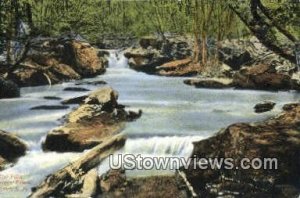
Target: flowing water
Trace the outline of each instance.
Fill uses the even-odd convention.
[[[119,92],[119,103],[123,104],[134,110],[142,109],[143,113],[142,117],[134,122],[128,123],[124,133],[128,135],[128,139],[124,148],[119,153],[142,154],[146,156],[167,156],[190,157],[193,147],[192,142],[211,136],[221,128],[236,122],[245,122],[256,121],[267,118],[279,112],[284,103],[298,101],[299,94],[292,92],[272,92],[237,90],[228,89],[224,90],[198,89],[183,84],[184,78],[172,78],[149,75],[131,70],[128,67],[126,58],[120,53],[111,50],[109,67],[104,75],[91,79],[86,79],[82,81],[92,81],[105,80],[111,86]],[[57,105],[61,101],[45,100],[43,96],[55,96],[65,99],[85,94],[85,93],[62,91],[66,87],[75,86],[73,82],[57,85],[22,88],[21,93],[22,97],[15,99],[5,99],[0,101],[0,129],[15,133],[26,141],[29,146],[27,154],[19,159],[16,165],[0,173],[0,197],[23,197],[30,192],[30,188],[41,182],[47,175],[77,159],[83,153],[68,153],[42,152],[41,144],[47,132],[53,128],[61,124],[61,118],[76,106],[72,106],[67,110],[30,110],[31,107],[42,105]],[[264,100],[271,100],[277,103],[276,108],[271,112],[256,115],[253,111],[253,105]],[[162,174],[166,172],[152,171],[129,171],[128,175],[138,176],[148,174]],[[108,166],[107,159],[99,169],[100,173],[105,171]],[[79,86],[93,90],[100,86],[86,85]]]

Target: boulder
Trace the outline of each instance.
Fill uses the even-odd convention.
[[[126,50],[125,49],[124,56],[128,58],[128,63],[131,68],[136,70],[138,71],[142,71],[148,73],[154,73],[156,70],[156,66],[162,65],[164,63],[171,60],[170,58],[162,55],[160,51],[156,49],[130,48]]]
[[[197,75],[200,71],[200,66],[197,64],[192,63],[192,62],[191,58],[186,58],[186,59],[171,61],[164,64],[160,66],[156,67],[157,73],[158,74],[164,76],[193,76]]]
[[[93,77],[103,73],[105,70],[107,63],[106,56],[98,57],[98,51],[85,41],[73,39],[49,38],[36,38],[31,41],[31,48],[30,48],[26,58],[13,72],[9,73],[8,78],[11,79],[21,86],[36,86],[41,85],[54,84],[72,80],[78,80],[84,77]]]
[[[161,66],[165,63],[175,60],[180,60],[188,58],[192,55],[192,45],[187,41],[188,39],[181,37],[168,38],[164,40],[154,37],[145,37],[140,39],[139,44],[140,45],[129,48],[124,51],[124,55],[129,59],[129,66],[134,69],[140,71],[153,74],[155,73],[160,75],[161,73],[157,72],[157,66]]]
[[[269,65],[265,64],[258,64],[251,67],[247,67],[243,68],[237,72],[233,75],[233,83],[235,87],[245,89],[251,89],[272,90],[288,90],[293,88],[292,83],[291,76],[287,75],[288,74],[277,73],[274,69],[274,68]]]
[[[25,143],[16,136],[10,133],[0,130],[0,170],[4,170],[3,169],[7,163],[12,163],[20,157],[24,155],[27,149],[27,147]]]
[[[49,132],[43,145],[44,150],[49,150],[62,152],[69,151],[82,151],[93,147],[102,142],[109,137],[119,133],[124,127],[126,121],[131,121],[138,118],[141,114],[136,114],[134,119],[132,113],[126,112],[124,108],[117,103],[118,93],[109,87],[104,87],[93,92],[85,98],[83,103],[76,109],[67,115],[65,124]]]
[[[20,95],[20,90],[17,84],[16,85],[13,81],[9,80],[5,80],[4,78],[0,77],[0,99],[3,98],[10,98],[19,97]]]
[[[253,57],[251,57],[251,53],[246,49],[244,48],[243,44],[240,44],[237,42],[232,41],[230,42],[226,40],[222,43],[222,46],[220,50],[219,51],[219,55],[220,61],[221,61],[228,65],[234,70],[238,70],[244,65],[253,61]]]
[[[271,101],[264,101],[264,102],[256,104],[254,108],[256,113],[262,113],[270,111],[275,107],[276,103],[275,103]]]
[[[66,63],[73,66],[75,71],[79,73],[82,77],[92,77],[101,74],[106,71],[105,70],[105,66],[102,62],[100,58],[98,57],[98,53],[96,49],[92,47],[89,43],[82,42],[80,41],[73,40],[71,41],[67,41],[64,45],[64,56]]]
[[[299,129],[300,119],[300,103],[285,105],[282,113],[263,122],[253,123],[241,123],[233,124],[222,130],[213,137],[194,143],[193,157],[192,160],[203,158],[210,159],[232,159],[230,168],[226,167],[226,163],[221,164],[219,168],[211,168],[203,169],[198,167],[194,169],[192,164],[185,172],[188,179],[200,197],[204,196],[209,197],[215,197],[221,194],[231,197],[296,197],[300,194],[299,183],[300,174],[299,170],[300,164],[300,133]],[[266,165],[266,163],[260,168],[253,168],[243,169],[241,163],[244,158],[253,160],[258,158],[262,160],[266,159],[277,160]]]
[[[195,86],[197,88],[212,88],[217,89],[228,88],[232,87],[232,79],[231,79],[213,78],[211,79],[190,79],[184,80],[184,82],[185,84]]]

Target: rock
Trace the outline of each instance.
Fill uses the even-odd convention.
[[[292,89],[299,91],[300,91],[300,72],[296,72],[298,73],[294,73],[292,76],[291,82],[292,80],[291,85],[292,83]]]
[[[75,71],[71,66],[64,64],[56,64],[58,65],[53,65],[50,70],[60,83],[61,82],[73,80],[77,80],[81,79],[81,76],[76,72]]]
[[[186,38],[182,37],[168,38],[164,40],[154,37],[145,37],[140,39],[139,44],[140,45],[129,48],[124,51],[124,55],[129,59],[129,66],[135,70],[153,74],[155,73],[161,75],[161,73],[157,71],[157,66],[161,66],[165,63],[175,60],[180,60],[188,58],[192,55],[192,45],[188,42]]]
[[[13,72],[9,73],[8,78],[16,82],[20,86],[35,86],[60,83],[65,81],[78,80],[84,77],[93,77],[103,73],[105,70],[107,63],[105,56],[101,57],[98,57],[98,51],[85,41],[83,40],[77,40],[74,38],[65,39],[61,38],[40,38],[32,39],[30,48],[26,58]]]
[[[285,74],[277,73],[276,72],[270,65],[263,64],[259,64],[254,66],[241,69],[241,70],[234,74],[233,79],[233,83],[236,88],[250,89],[271,90],[288,90],[292,88],[292,81],[290,76]]]
[[[164,76],[194,76],[198,74],[200,72],[199,65],[195,64],[193,64],[191,58],[186,58],[186,59],[171,61],[172,62],[168,62],[160,66],[156,67],[157,73],[158,74]]]
[[[20,86],[24,87],[29,86],[34,86],[45,85],[58,83],[57,79],[52,79],[48,80],[49,77],[44,73],[43,72],[36,69],[22,68],[16,70],[12,73],[8,75],[10,76],[8,78],[13,80],[14,81]]]
[[[42,106],[38,106],[30,108],[30,110],[59,110],[68,109],[69,107],[70,106],[56,105],[40,105]]]
[[[65,43],[64,44],[65,49],[64,54],[65,59],[66,57],[66,62],[70,65],[74,66],[74,70],[79,73],[83,77],[92,77],[101,74],[106,71],[105,70],[105,64],[104,66],[101,60],[102,59],[99,59],[97,50],[90,45],[90,44],[73,40],[74,41],[69,41]]]
[[[215,78],[213,79],[192,79],[184,80],[184,82],[185,84],[195,86],[197,88],[213,88],[217,89],[228,88],[232,87],[232,79],[227,79]]]
[[[104,109],[107,111],[110,109],[114,109],[117,105],[118,93],[110,87],[104,87],[106,88],[99,89],[93,92],[85,99],[85,103],[88,104],[92,104],[101,105],[103,109]]]
[[[110,197],[174,197],[185,198],[190,197],[188,191],[182,178],[177,175],[173,176],[153,176],[147,177],[127,178],[123,170],[110,170],[109,172],[100,177],[100,184],[101,192],[97,194],[97,197],[109,198]]]
[[[171,60],[170,58],[162,55],[159,50],[155,49],[132,48],[129,48],[124,52],[124,56],[128,58],[128,63],[131,68],[136,70],[141,71],[148,73],[154,73],[156,70],[156,66],[162,65],[164,63]]]
[[[271,101],[264,101],[264,102],[257,104],[256,104],[254,108],[256,113],[262,113],[270,111],[275,107],[276,103],[275,103]]]
[[[94,86],[99,85],[106,85],[107,83],[107,82],[100,80],[98,81],[86,81],[78,83],[75,83],[75,85],[96,85]]]
[[[61,104],[65,105],[68,104],[80,104],[84,103],[84,100],[89,96],[80,96],[78,97],[67,99],[61,102]]]
[[[65,124],[49,132],[43,145],[43,149],[61,152],[72,151],[82,151],[86,149],[89,149],[102,142],[107,138],[119,133],[124,127],[126,121],[133,121],[133,113],[126,112],[123,106],[117,103],[118,93],[109,87],[103,87],[91,93],[78,108],[67,115]]]
[[[0,156],[0,171],[5,169],[7,165],[8,163],[9,165],[9,162]]]
[[[46,96],[42,98],[45,98],[43,99],[50,100],[61,100],[62,98],[54,96]]]
[[[5,164],[14,162],[16,159],[24,155],[27,149],[27,145],[16,136],[10,133],[3,131],[0,130],[0,170],[3,170]]]
[[[242,46],[233,42],[224,42],[222,43],[222,47],[219,51],[219,57],[221,61],[228,65],[234,70],[239,70],[241,67],[242,66],[252,61],[253,61],[253,56],[252,58],[250,52]]]
[[[217,159],[232,159],[233,168],[229,168],[223,163],[220,168],[210,169],[200,169],[199,167],[195,169],[191,165],[185,172],[189,181],[192,185],[200,197],[204,196],[209,197],[215,197],[221,194],[231,197],[251,197],[255,196],[272,197],[296,197],[300,194],[299,183],[300,174],[299,170],[300,162],[300,133],[299,129],[300,119],[300,103],[295,103],[284,106],[284,111],[280,114],[263,122],[253,123],[241,123],[233,124],[218,133],[213,137],[194,143],[194,149],[192,155],[194,161],[196,158]],[[241,168],[241,160],[246,158],[250,160],[259,158],[260,160],[277,158],[277,166],[273,163],[273,169],[256,168],[244,169]],[[270,163],[266,166],[270,167]]]
[[[65,91],[69,91],[80,92],[91,91],[89,89],[78,87],[68,87],[63,90]]]
[[[10,98],[19,97],[20,95],[20,90],[17,84],[16,85],[13,81],[2,79],[4,78],[0,77],[0,99],[3,98]]]

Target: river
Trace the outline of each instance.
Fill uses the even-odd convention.
[[[136,121],[128,123],[123,133],[129,135],[125,147],[118,153],[142,154],[146,156],[176,156],[188,158],[191,154],[193,147],[192,142],[209,137],[227,125],[238,122],[250,122],[265,119],[280,112],[282,105],[288,102],[298,101],[300,94],[292,91],[274,92],[225,89],[226,90],[199,89],[183,84],[185,78],[153,76],[129,69],[126,57],[116,51],[111,51],[109,59],[109,67],[106,73],[95,78],[49,86],[44,86],[21,88],[21,98],[11,99],[3,99],[0,103],[0,129],[13,132],[25,140],[30,147],[25,156],[20,158],[14,166],[0,173],[0,197],[23,197],[30,193],[30,188],[40,183],[46,176],[78,158],[83,153],[68,153],[42,152],[41,145],[47,132],[61,124],[62,117],[77,106],[72,106],[67,110],[30,110],[31,107],[42,105],[58,105],[60,100],[45,100],[44,96],[54,96],[65,99],[86,94],[85,92],[71,92],[63,91],[65,87],[70,87],[79,82],[104,80],[112,87],[119,92],[119,103],[127,106],[133,110],[142,109],[143,113],[142,117]],[[271,100],[278,103],[273,111],[262,114],[254,114],[253,105],[264,100]],[[137,176],[169,173],[169,171],[153,171],[129,171],[128,176]],[[107,160],[99,168],[99,174],[106,170],[108,165]],[[90,85],[79,85],[94,91],[98,86]]]

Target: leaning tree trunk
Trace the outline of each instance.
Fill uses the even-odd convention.
[[[99,165],[105,158],[112,154],[117,150],[121,149],[125,145],[126,137],[123,135],[115,135],[92,149],[79,158],[79,159],[54,173],[50,175],[38,186],[34,188],[32,193],[28,196],[31,198],[54,197],[57,192],[63,191],[63,188],[75,181],[79,181],[82,176],[83,176],[92,169]]]
[[[293,63],[296,63],[296,57],[294,51],[295,42],[295,38],[290,36],[288,32],[281,26],[275,22],[273,22],[270,16],[266,16],[266,11],[262,4],[260,0],[249,0],[249,6],[245,7],[243,4],[238,1],[228,1],[230,7],[239,17],[250,30],[257,38],[258,40],[270,50]],[[283,34],[290,41],[291,45],[286,45],[286,42],[280,41],[277,33]]]

